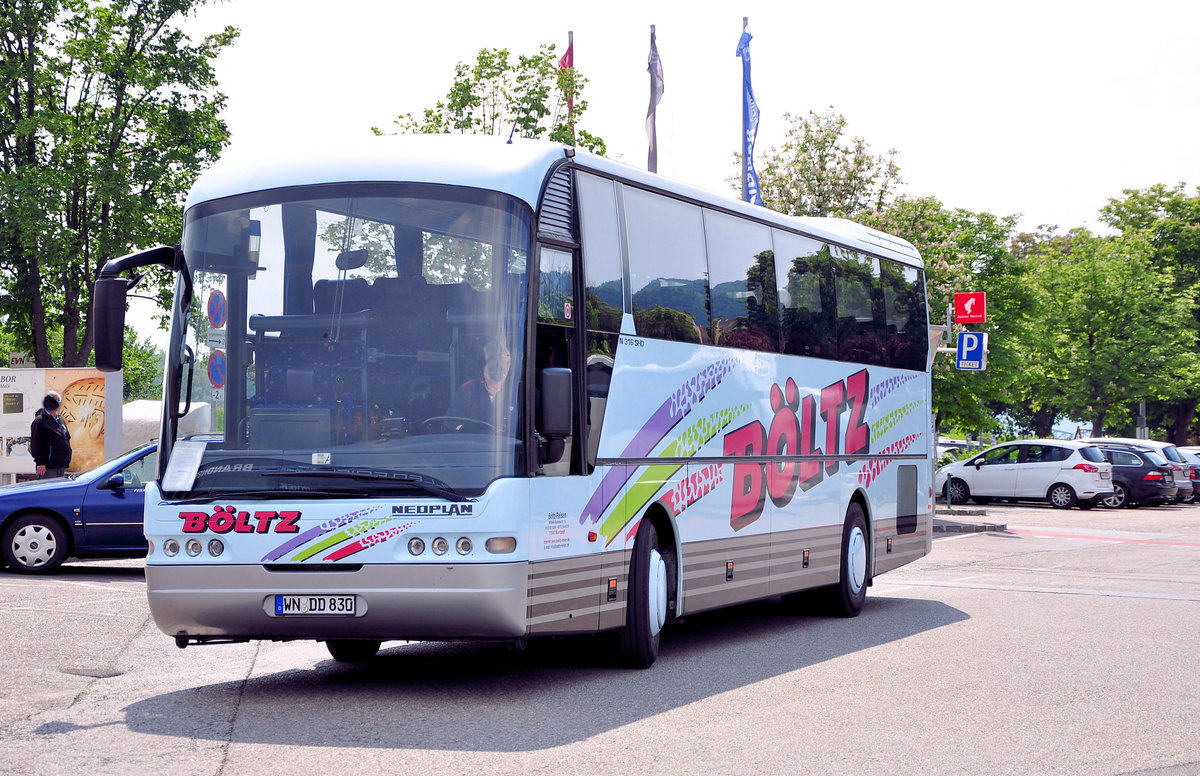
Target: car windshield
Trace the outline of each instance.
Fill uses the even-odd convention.
[[[518,471],[521,464],[525,306],[532,214],[526,205],[503,195],[458,187],[390,184],[338,184],[259,193],[199,205],[188,211],[182,244],[195,289],[186,335],[195,356],[191,418],[181,418],[179,439],[165,468],[164,488],[177,496],[329,488],[341,483],[359,491],[426,494],[431,487],[447,493],[478,493],[492,480]]]

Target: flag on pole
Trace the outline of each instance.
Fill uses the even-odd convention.
[[[567,69],[573,67],[573,31],[569,31],[569,43],[566,51],[559,61],[559,68]]]
[[[558,66],[560,70],[569,69],[573,69],[573,31],[568,31],[568,46],[566,51],[559,61]],[[574,85],[571,83],[568,93],[568,124],[570,128],[572,141],[573,146],[575,135],[573,120],[573,103]]]
[[[646,122],[646,129],[649,141],[648,160],[648,171],[657,173],[656,107],[660,100],[664,91],[663,69],[656,45],[655,25],[651,25],[650,50],[647,69],[650,74],[650,98]]]
[[[738,44],[736,54],[742,59],[743,69],[743,197],[746,202],[762,206],[762,202],[758,177],[753,164],[753,155],[759,120],[759,110],[751,85],[751,76],[750,43],[753,37],[745,28],[744,19],[744,29]]]

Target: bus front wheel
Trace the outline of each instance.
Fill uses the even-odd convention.
[[[666,621],[670,581],[666,563],[661,553],[657,531],[650,520],[643,519],[637,531],[629,574],[626,609],[626,624],[618,633],[617,650],[623,664],[635,668],[649,668],[658,656],[661,631]]]
[[[361,640],[330,640],[325,642],[328,650],[333,659],[339,662],[354,663],[363,663],[371,661],[376,655],[381,645],[381,641]]]

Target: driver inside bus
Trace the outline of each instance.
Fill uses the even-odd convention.
[[[513,409],[506,406],[508,399],[507,383],[511,364],[511,353],[501,337],[488,340],[483,349],[485,363],[480,378],[468,381],[458,388],[446,413],[451,419],[458,418],[478,421],[498,429],[506,426]],[[470,422],[455,425],[455,430],[478,431],[479,427],[472,430]]]

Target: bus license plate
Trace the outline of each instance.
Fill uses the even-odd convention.
[[[276,616],[307,615],[329,615],[352,616],[356,615],[356,596],[350,595],[313,594],[309,595],[286,595],[280,594],[275,596],[275,605],[274,612]]]

